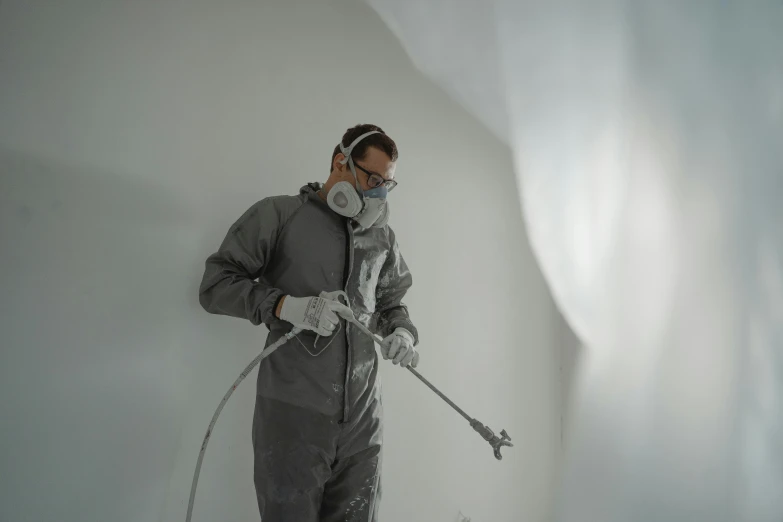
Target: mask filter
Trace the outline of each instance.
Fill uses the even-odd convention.
[[[372,226],[381,227],[385,225],[386,220],[381,224],[380,219],[383,215],[388,216],[388,206],[385,199],[377,198],[365,198],[364,203],[364,207],[361,213],[353,219],[364,228],[368,228]]]
[[[349,182],[341,181],[334,185],[329,191],[327,195],[327,203],[332,210],[345,217],[354,218],[360,214],[364,207],[363,201],[353,186]]]
[[[379,214],[377,218],[373,224],[374,227],[378,227],[380,228],[385,226],[388,222],[390,211],[388,203],[384,199],[384,203],[379,210]]]

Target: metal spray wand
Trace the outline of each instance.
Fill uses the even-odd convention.
[[[426,385],[453,408],[469,422],[472,428],[482,436],[490,445],[493,448],[496,459],[502,460],[500,449],[505,446],[509,447],[513,447],[510,437],[505,430],[501,430],[499,437],[489,428],[476,419],[471,417],[440,391],[417,371],[411,367],[407,367],[408,370]],[[374,334],[367,328],[356,320],[349,320],[352,324],[380,345],[382,339]]]

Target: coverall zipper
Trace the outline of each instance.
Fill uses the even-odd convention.
[[[350,338],[350,331],[351,323],[346,320],[346,345],[347,349],[346,362],[346,371],[344,389],[344,412],[343,423],[347,422],[349,417],[349,383],[352,365],[352,352]],[[350,300],[350,294],[348,290],[350,278],[352,274],[354,251],[353,229],[350,220],[345,220],[348,233],[347,249],[348,251],[348,267],[344,289]],[[349,301],[348,306],[353,305]]]

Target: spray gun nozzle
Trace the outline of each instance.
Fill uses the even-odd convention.
[[[494,454],[497,460],[502,460],[502,455],[500,451],[501,447],[513,447],[513,445],[510,441],[511,439],[505,430],[502,430],[499,437],[488,427],[484,426],[482,423],[475,419],[470,422],[472,428],[481,435],[490,445],[494,449]]]

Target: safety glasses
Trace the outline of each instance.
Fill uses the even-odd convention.
[[[381,186],[386,186],[387,191],[391,192],[397,185],[397,182],[394,180],[390,180],[384,179],[381,175],[367,170],[360,165],[354,161],[354,165],[368,176],[368,180],[367,183],[370,188],[377,188]]]

